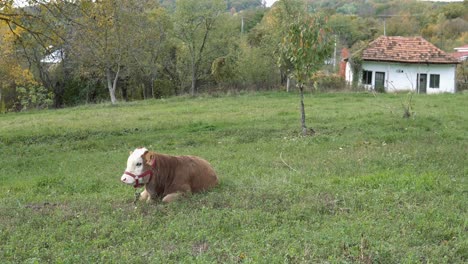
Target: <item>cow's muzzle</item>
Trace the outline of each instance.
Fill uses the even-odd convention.
[[[148,170],[143,173],[139,175],[136,175],[132,173],[125,171],[121,178],[121,182],[125,183],[126,184],[131,185],[135,188],[138,188],[151,181],[153,174],[152,170]]]

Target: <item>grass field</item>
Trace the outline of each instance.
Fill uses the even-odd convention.
[[[414,117],[404,120],[401,104],[407,95],[354,93],[306,94],[305,102],[308,126],[315,129],[316,135],[300,137],[299,96],[294,93],[271,92],[220,97],[176,98],[119,104],[114,107],[104,104],[56,110],[0,115],[0,263],[464,263],[468,262],[467,210],[468,94],[442,95],[414,95]],[[197,155],[209,160],[219,174],[221,185],[213,191],[194,195],[171,204],[133,204],[134,189],[119,183],[129,151],[140,146],[172,155]]]

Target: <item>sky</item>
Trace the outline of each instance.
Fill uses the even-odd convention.
[[[269,7],[275,2],[278,0],[266,0],[266,6]]]

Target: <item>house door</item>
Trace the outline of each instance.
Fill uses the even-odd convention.
[[[376,72],[375,75],[375,90],[379,92],[385,92],[385,73],[383,72]]]
[[[417,89],[418,93],[426,93],[427,81],[427,74],[418,74],[417,79]]]

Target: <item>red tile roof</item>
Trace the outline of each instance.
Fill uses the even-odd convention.
[[[363,52],[362,59],[368,61],[386,61],[393,62],[416,63],[437,63],[448,64],[457,63],[457,59],[451,55],[441,50],[426,40],[421,37],[416,37],[382,36],[371,42]]]
[[[468,56],[468,51],[464,52],[458,52],[452,53],[452,57],[453,55],[457,60],[461,61],[463,60],[467,60]]]
[[[459,50],[468,50],[468,44],[460,47],[453,48],[458,51]]]

